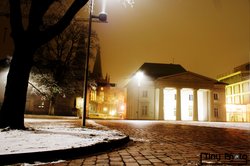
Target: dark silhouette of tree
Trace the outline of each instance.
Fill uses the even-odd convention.
[[[56,103],[56,100],[59,95],[63,96],[76,94],[80,95],[79,92],[80,90],[82,95],[82,86],[77,85],[75,84],[83,79],[83,73],[85,58],[83,57],[84,53],[80,54],[76,51],[79,49],[84,49],[85,42],[84,41],[84,36],[83,25],[83,21],[78,21],[74,19],[72,22],[64,32],[58,35],[53,39],[40,48],[37,52],[34,60],[34,64],[35,68],[32,70],[34,74],[31,75],[34,83],[42,92],[50,102],[49,111],[49,115],[54,115],[54,107]],[[56,19],[50,15],[49,20],[55,21]],[[79,62],[78,66],[74,66],[75,59]],[[82,79],[78,81],[79,76],[79,72]],[[77,56],[82,58],[76,58]]]
[[[24,122],[24,115],[27,91],[29,77],[31,69],[33,65],[33,61],[34,55],[38,48],[39,48],[46,43],[62,32],[70,25],[71,21],[80,9],[86,4],[88,0],[72,0],[72,2],[64,14],[56,23],[45,28],[44,27],[43,19],[45,15],[54,4],[60,2],[60,0],[30,0],[30,6],[29,11],[27,15],[27,26],[24,25],[23,15],[23,11],[21,5],[21,0],[9,0],[10,12],[11,38],[12,37],[14,45],[14,50],[7,79],[7,83],[6,85],[3,104],[0,111],[0,128],[8,127],[12,129],[25,129]]]
[[[34,68],[32,69],[30,82],[40,90],[39,95],[44,95],[49,102],[49,114],[54,116],[55,110],[56,100],[60,97],[75,97],[83,95],[83,73],[85,61],[86,58],[84,58],[86,47],[85,40],[87,40],[88,34],[87,28],[84,29],[83,20],[72,19],[72,22],[64,32],[60,34],[40,48],[38,50],[34,59]],[[91,38],[92,44],[92,49],[96,49],[96,47],[100,47],[99,44],[99,40],[96,33],[92,32]],[[58,19],[51,15],[48,17],[49,21],[54,21]],[[92,52],[91,57],[95,62],[94,52]]]

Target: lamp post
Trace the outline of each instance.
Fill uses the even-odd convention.
[[[84,76],[84,92],[83,97],[84,95],[83,103],[83,107],[82,124],[84,126],[86,126],[86,120],[87,104],[87,100],[88,82],[88,78],[89,62],[90,52],[91,38],[92,20],[93,18],[97,19],[101,22],[106,22],[107,20],[107,14],[105,13],[101,13],[97,16],[93,15],[93,6],[94,0],[90,0],[89,3],[89,12],[88,35],[88,39],[87,44],[88,42],[87,49],[87,53],[85,61]]]

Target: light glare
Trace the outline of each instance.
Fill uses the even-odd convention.
[[[106,0],[102,0],[102,8],[101,13],[106,13]]]
[[[123,2],[122,2],[124,6],[125,7],[130,6],[132,9],[134,7],[135,1],[136,0],[123,0]]]
[[[140,71],[136,73],[136,77],[138,82],[138,86],[141,86],[141,81],[143,77],[144,74],[142,74],[144,73]]]

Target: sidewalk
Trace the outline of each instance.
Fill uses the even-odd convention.
[[[129,142],[129,137],[120,132],[116,130],[111,130],[106,127],[97,124],[93,121],[87,119],[87,127],[83,128],[79,126],[79,119],[75,118],[67,118],[67,117],[52,119],[48,117],[42,117],[43,119],[38,117],[34,118],[25,118],[25,123],[27,127],[32,127],[32,129],[23,131],[17,130],[8,130],[0,132],[0,165],[12,164],[19,163],[30,163],[38,161],[44,162],[45,161],[51,161],[55,160],[68,159],[74,157],[88,155],[108,150],[122,146]]]
[[[248,122],[209,122],[193,121],[164,121],[166,122],[174,124],[186,125],[197,126],[209,127],[218,128],[237,129],[242,130],[250,130],[250,123]]]

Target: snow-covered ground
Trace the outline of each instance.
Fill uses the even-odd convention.
[[[32,129],[23,131],[21,130],[8,130],[0,132],[0,155],[20,153],[27,153],[47,151],[64,149],[68,149],[82,147],[90,146],[102,142],[106,142],[110,140],[114,140],[119,139],[126,137],[126,136],[118,131],[114,130],[109,130],[103,126],[99,126],[92,121],[88,120],[88,124],[96,128],[90,128],[86,127],[84,128],[77,126],[71,119],[67,120],[53,119],[25,119],[26,126],[32,127]]]
[[[98,143],[113,140],[124,138],[127,136],[116,130],[111,130],[104,126],[99,125],[92,120],[87,120],[87,127],[84,128],[80,127],[81,120],[74,118],[55,119],[51,119],[45,118],[46,119],[34,118],[26,118],[25,121],[26,126],[32,128],[32,130],[21,131],[19,130],[10,130],[0,132],[0,155],[8,154],[37,152],[46,151],[75,148],[90,146]],[[170,123],[184,125],[189,125],[202,126],[224,128],[233,128],[246,130],[250,130],[250,123],[208,122],[179,121],[161,121],[165,123]],[[128,123],[135,123],[139,125],[147,124],[149,122],[153,123],[158,121],[130,121],[124,120]]]

